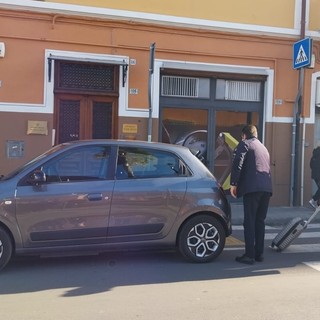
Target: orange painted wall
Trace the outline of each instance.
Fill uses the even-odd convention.
[[[107,54],[124,55],[136,60],[136,65],[130,66],[129,81],[129,87],[139,89],[139,95],[129,95],[129,108],[148,108],[148,102],[147,92],[149,60],[149,47],[152,42],[156,42],[156,58],[161,59],[237,65],[258,66],[268,67],[275,70],[275,98],[280,98],[284,100],[284,104],[279,108],[274,108],[274,116],[291,116],[292,102],[296,94],[297,72],[292,69],[292,47],[293,41],[289,39],[273,39],[269,37],[253,37],[206,31],[183,30],[178,28],[163,28],[132,23],[105,22],[100,20],[86,19],[82,20],[68,17],[43,14],[22,13],[18,14],[2,11],[1,17],[0,36],[6,44],[6,57],[0,60],[2,87],[0,91],[0,98],[1,102],[20,103],[41,103],[43,96],[44,70],[44,49],[50,49]]]

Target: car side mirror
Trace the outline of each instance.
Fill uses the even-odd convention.
[[[46,174],[41,170],[35,170],[29,177],[27,180],[28,183],[32,185],[40,185],[45,183],[46,181]]]

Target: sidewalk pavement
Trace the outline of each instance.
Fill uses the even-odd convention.
[[[296,217],[300,217],[306,221],[314,211],[314,209],[310,207],[288,207],[280,206],[278,207],[269,207],[269,208],[266,220],[266,225],[271,226],[283,226],[287,224],[291,219]],[[243,225],[243,206],[241,203],[231,204],[232,216],[232,225]],[[311,223],[320,223],[320,214],[319,213]]]

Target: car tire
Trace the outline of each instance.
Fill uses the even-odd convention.
[[[226,238],[225,231],[221,223],[214,217],[207,215],[199,215],[191,218],[183,225],[180,231],[178,241],[178,247],[181,254],[188,260],[199,263],[210,262],[219,256],[225,245],[225,240]]]
[[[12,255],[12,248],[13,248],[11,239],[9,235],[4,229],[0,227],[0,270],[4,268],[6,266],[10,259]]]

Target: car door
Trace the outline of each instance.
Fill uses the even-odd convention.
[[[187,179],[186,171],[182,170],[183,162],[174,154],[167,152],[150,148],[142,147],[137,148],[129,147],[119,147],[117,164],[116,177],[109,223],[108,236],[108,242],[115,242],[160,239],[166,236],[170,230],[178,214],[186,192]]]
[[[30,171],[19,183],[16,192],[16,214],[25,247],[57,246],[104,243],[106,239],[107,227],[114,181],[107,178],[110,162],[110,147],[102,145],[88,145],[81,147],[73,148],[46,162],[37,168],[46,175],[46,182],[32,185],[27,182],[29,176],[35,173]]]

